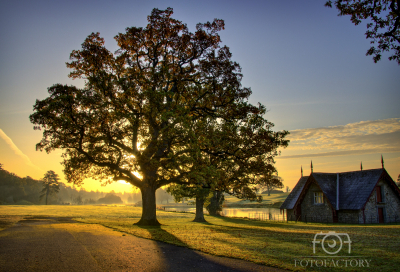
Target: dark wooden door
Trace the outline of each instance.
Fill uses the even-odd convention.
[[[378,211],[379,223],[384,223],[384,221],[383,208],[378,208]]]

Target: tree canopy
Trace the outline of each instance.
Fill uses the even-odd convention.
[[[142,194],[143,208],[142,217],[138,224],[157,225],[155,199],[155,190],[171,183],[192,184],[216,169],[205,156],[213,151],[209,144],[211,132],[222,141],[226,136],[221,129],[213,129],[214,125],[233,124],[259,118],[265,113],[264,105],[252,106],[247,100],[251,93],[250,88],[242,87],[241,82],[242,76],[239,64],[231,60],[231,54],[228,47],[220,45],[221,41],[218,32],[224,29],[224,21],[219,19],[196,26],[196,32],[191,33],[185,24],[171,17],[173,10],[169,8],[165,10],[153,9],[146,27],[128,27],[125,32],[115,36],[119,49],[113,54],[104,47],[104,40],[99,33],[93,33],[86,38],[80,50],[73,50],[67,67],[72,68],[71,78],[84,78],[85,88],[56,84],[48,89],[50,96],[43,100],[37,100],[30,118],[36,129],[43,129],[43,138],[36,146],[38,150],[51,151],[62,148],[64,172],[68,181],[79,185],[86,177],[94,177],[105,183],[124,180],[139,188]],[[264,140],[275,148],[288,143],[284,139],[286,132],[269,132]],[[227,151],[220,147],[216,154]],[[200,166],[199,161],[207,161]]]
[[[392,54],[389,58],[389,60],[395,60],[400,66],[400,5],[398,0],[337,0],[333,2],[335,6],[339,11],[339,16],[350,15],[352,23],[356,25],[360,24],[363,20],[367,20],[367,30],[365,33],[367,39],[371,39],[371,44],[373,44],[367,52],[366,55],[372,55],[375,63],[381,59],[382,53],[392,51]],[[332,7],[332,1],[330,0],[326,2],[325,6]]]

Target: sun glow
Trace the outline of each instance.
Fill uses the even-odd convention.
[[[132,173],[138,178],[141,179],[143,178],[142,175],[141,175],[137,172],[136,171]],[[130,186],[130,183],[125,181],[126,180],[118,180],[119,183],[124,184],[129,184]]]

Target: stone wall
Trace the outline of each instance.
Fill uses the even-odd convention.
[[[363,223],[362,218],[362,217],[360,218],[360,212],[357,210],[339,210],[338,213],[338,223],[343,223],[356,224]],[[361,215],[362,216],[362,213]]]
[[[333,222],[333,217],[332,210],[329,204],[328,205],[328,200],[324,197],[324,204],[314,204],[314,192],[321,192],[317,185],[313,183],[310,186],[301,204],[301,209],[302,221],[307,222],[324,222],[329,223]]]
[[[381,182],[384,183],[384,191],[385,211],[385,222],[400,222],[400,200],[398,196],[398,193],[386,182]]]
[[[378,182],[377,186],[381,186],[383,193],[383,198],[381,203],[377,203],[376,188],[373,191],[367,203],[366,203],[364,212],[365,216],[365,223],[369,224],[370,223],[379,223],[378,208],[383,208],[384,222],[387,223],[396,222],[400,222],[400,202],[399,198],[393,188],[389,185],[387,181],[383,180]],[[364,223],[363,214],[361,210],[360,214],[360,223]]]
[[[376,189],[374,189],[372,193],[365,206],[364,211],[364,215],[363,214],[361,210],[361,215],[364,222],[364,217],[365,214],[365,223],[369,224],[370,223],[378,223],[378,215],[376,201]]]

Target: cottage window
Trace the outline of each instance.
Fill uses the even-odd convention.
[[[314,204],[321,204],[325,203],[323,201],[323,193],[321,192],[314,192]]]

